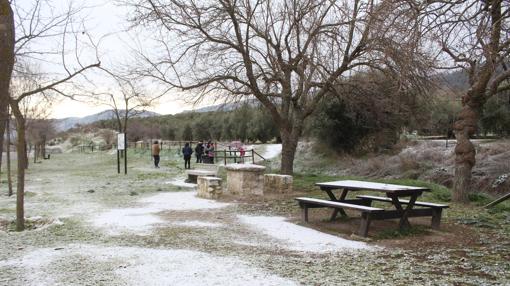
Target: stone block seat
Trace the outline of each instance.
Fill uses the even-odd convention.
[[[222,193],[222,187],[221,183],[222,179],[217,177],[208,177],[200,176],[202,177],[198,177],[198,189],[197,196],[202,198],[211,199],[218,199]]]
[[[291,193],[293,189],[293,177],[289,175],[271,174],[265,174],[264,177],[264,194],[269,193],[275,193],[279,194],[284,193]]]
[[[263,195],[264,183],[263,175],[266,167],[258,165],[252,164],[230,164],[225,167],[227,174],[227,193],[234,195]]]
[[[216,177],[218,173],[218,166],[217,166],[213,164],[195,164],[195,169],[186,170],[186,175],[187,173],[188,179],[185,181],[189,183],[195,183],[196,185],[198,177],[203,177],[201,176],[210,177]]]

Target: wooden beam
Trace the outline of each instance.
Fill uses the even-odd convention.
[[[483,207],[488,208],[489,208],[494,206],[510,198],[510,193],[507,194],[490,203]]]

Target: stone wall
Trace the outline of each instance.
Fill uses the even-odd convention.
[[[221,183],[222,179],[221,178],[213,177],[198,177],[197,181],[198,185],[197,187],[198,191],[197,196],[202,198],[211,199],[218,199],[222,193],[222,187]]]

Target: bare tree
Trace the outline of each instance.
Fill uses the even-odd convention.
[[[0,169],[2,164],[4,136],[8,113],[9,95],[9,90],[11,77],[14,65],[14,45],[15,41],[14,26],[14,16],[8,0],[0,0]]]
[[[165,93],[152,93],[147,91],[140,79],[132,78],[128,76],[120,75],[120,73],[114,73],[107,70],[103,70],[113,78],[117,87],[116,91],[94,95],[96,103],[110,107],[114,114],[117,125],[117,131],[121,133],[126,133],[129,119],[135,117],[139,116],[156,103]]]
[[[453,126],[454,132],[457,142],[455,149],[455,175],[453,193],[453,201],[467,202],[469,193],[471,189],[471,174],[475,161],[476,150],[470,139],[477,131],[482,108],[489,98],[499,93],[510,89],[510,71],[507,66],[509,62],[510,48],[510,2],[502,0],[487,0],[483,1],[471,0],[459,0],[455,1],[428,1],[424,14],[431,34],[434,40],[439,43],[441,55],[449,60],[441,64],[440,68],[450,70],[455,69],[464,71],[469,76],[469,88],[462,97],[462,109],[458,115]]]
[[[9,103],[16,121],[17,135],[17,179],[16,230],[20,231],[24,229],[24,193],[26,158],[26,119],[23,113],[22,102],[31,96],[37,95],[48,96],[58,95],[72,97],[79,86],[78,77],[90,69],[99,67],[100,63],[97,57],[97,47],[83,26],[78,25],[77,18],[83,7],[74,7],[71,2],[66,10],[61,13],[53,12],[48,0],[35,0],[32,7],[19,7],[17,1],[13,1],[9,4],[14,12],[14,19],[15,25],[10,27],[13,34],[15,29],[20,32],[15,39],[14,54],[16,58],[15,75],[13,82],[25,81],[32,82],[32,87],[25,90],[17,90],[16,94],[10,94]],[[83,64],[79,46],[88,44],[95,53],[92,64]],[[60,72],[42,72],[36,76],[30,66],[37,66],[38,62],[43,62],[47,65],[54,65]],[[47,43],[58,43],[57,48],[50,46],[38,45],[37,41],[43,40]],[[51,58],[57,58],[59,62],[51,62]]]
[[[281,171],[284,175],[293,173],[293,163],[298,141],[302,134],[305,121],[315,110],[319,103],[330,95],[339,93],[338,87],[349,84],[347,80],[351,75],[373,69],[393,74],[396,82],[404,89],[407,82],[403,76],[418,76],[422,52],[418,44],[419,34],[415,32],[415,17],[414,6],[395,0],[380,1],[364,0],[223,0],[208,1],[174,0],[128,0],[135,9],[133,20],[135,26],[143,25],[147,28],[154,28],[156,48],[141,53],[148,67],[139,69],[140,74],[156,79],[172,87],[194,92],[196,101],[214,96],[224,100],[239,100],[255,98],[268,110],[279,129],[283,145]]]

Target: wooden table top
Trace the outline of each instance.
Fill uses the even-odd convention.
[[[363,181],[349,180],[339,180],[341,181],[324,182],[314,184],[322,188],[331,189],[337,189],[360,190],[370,190],[384,192],[411,191],[430,191],[430,189],[423,187],[419,187],[400,185],[380,183],[376,183]]]

